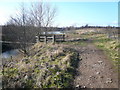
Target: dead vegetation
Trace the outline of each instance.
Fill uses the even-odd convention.
[[[64,47],[59,45],[55,45],[47,44],[49,45],[44,45],[40,43],[36,43],[31,49],[31,55],[27,57],[24,57],[17,62],[14,60],[13,59],[9,60],[9,62],[4,64],[3,75],[3,88],[57,88],[72,87],[72,86],[71,82],[73,81],[75,74],[75,69],[77,65],[79,60],[79,56],[77,52],[73,49]]]

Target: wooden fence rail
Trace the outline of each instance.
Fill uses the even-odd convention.
[[[65,41],[65,34],[51,34],[45,35],[41,34],[37,36],[36,37],[36,42],[43,42],[47,43],[48,41],[52,41],[52,43],[54,43],[58,41]]]

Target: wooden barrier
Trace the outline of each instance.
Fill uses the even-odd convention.
[[[36,37],[36,42],[43,42],[47,43],[48,41],[52,41],[54,43],[60,41],[65,41],[65,34],[50,34],[46,35],[40,34],[37,36]]]

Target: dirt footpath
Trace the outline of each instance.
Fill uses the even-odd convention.
[[[80,55],[82,59],[79,63],[79,66],[77,70],[78,73],[75,78],[74,83],[75,87],[84,88],[118,88],[118,78],[117,69],[115,72],[115,69],[114,69],[112,64],[110,60],[108,60],[108,59],[102,50],[100,50],[93,45],[94,44],[89,43],[88,45],[83,47],[79,46],[75,46],[75,49],[78,50]]]

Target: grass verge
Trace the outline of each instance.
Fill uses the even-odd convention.
[[[24,57],[20,60],[14,60],[10,59],[9,62],[4,63],[3,76],[3,87],[6,88],[61,88],[72,87],[72,82],[74,78],[75,74],[75,70],[76,70],[79,59],[78,53],[73,49],[57,45],[49,45],[51,44],[43,45],[39,43],[38,43],[32,47],[31,50],[31,55],[28,57]]]
[[[120,65],[119,52],[120,44],[118,40],[116,39],[111,39],[107,38],[106,34],[101,34],[87,33],[89,34],[84,34],[80,36],[87,39],[92,39],[94,44],[99,48],[103,50],[104,52],[105,50],[106,55],[112,60],[115,67],[118,68],[118,65]]]

